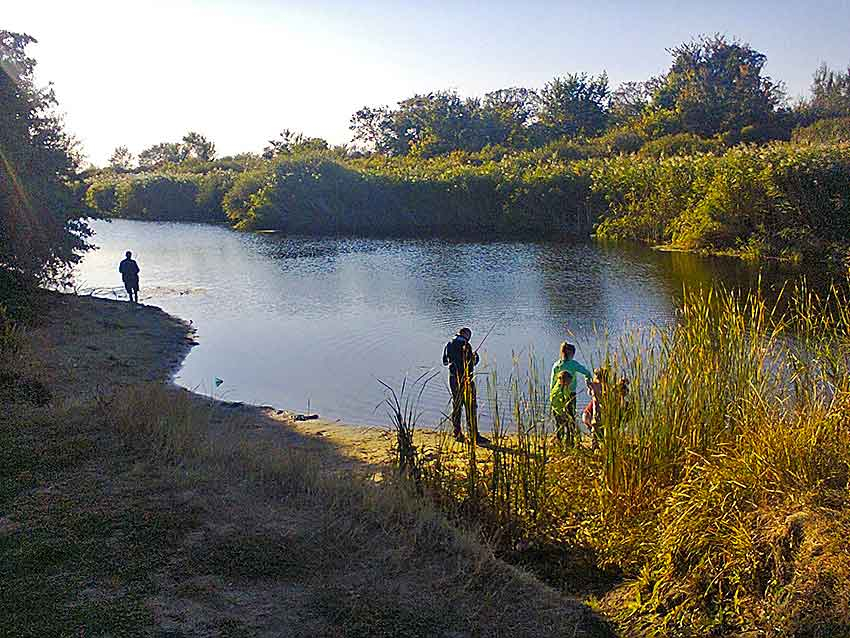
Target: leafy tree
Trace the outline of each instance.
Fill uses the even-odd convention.
[[[747,126],[771,128],[775,123],[777,109],[785,100],[783,87],[761,73],[767,57],[746,44],[727,40],[724,36],[714,35],[680,45],[672,50],[673,64],[655,94],[653,104],[655,108],[675,111],[680,118],[683,131],[707,137],[732,131],[739,131]]]
[[[182,139],[183,146],[186,150],[188,155],[196,158],[202,161],[212,161],[215,157],[216,152],[214,143],[199,133],[190,131]]]
[[[480,102],[476,99],[462,99],[453,91],[440,91],[421,95],[417,95],[401,102],[396,116],[396,128],[408,141],[410,151],[421,157],[429,157],[457,150],[478,150],[492,141],[484,138],[480,116]]]
[[[68,274],[70,266],[78,261],[82,252],[91,247],[86,240],[92,232],[81,218],[88,213],[82,202],[82,193],[76,182],[79,159],[74,142],[63,129],[61,119],[53,112],[58,102],[51,87],[41,88],[34,84],[35,60],[27,56],[25,48],[36,40],[28,35],[0,30],[0,267],[38,281],[57,280]]]
[[[653,78],[644,82],[625,82],[611,93],[608,108],[609,117],[614,124],[621,125],[642,115],[650,105],[654,93],[658,87],[659,79]]]
[[[592,136],[604,130],[607,120],[606,108],[609,96],[609,91],[607,74],[603,73],[596,77],[583,73],[556,77],[545,85],[539,95],[539,121],[554,137],[569,136],[567,137]]]
[[[811,112],[813,119],[850,116],[850,65],[845,73],[832,71],[824,62],[815,72],[811,89],[812,96],[810,100],[805,106]]]
[[[146,169],[157,168],[169,163],[178,164],[188,158],[189,154],[189,149],[184,145],[180,143],[165,142],[157,144],[146,149],[139,153],[138,160],[141,168]]]
[[[516,149],[530,147],[540,140],[535,139],[534,126],[538,104],[538,95],[532,90],[519,87],[512,87],[491,92],[486,94],[482,103],[480,115],[482,134],[488,144],[505,146]]]
[[[263,152],[264,159],[270,159],[279,155],[287,155],[299,153],[327,151],[330,148],[328,142],[322,138],[314,137],[308,137],[299,132],[288,129],[285,129],[279,134],[278,139],[270,140]]]
[[[109,159],[109,164],[111,168],[117,172],[127,172],[132,170],[135,159],[134,155],[129,150],[126,146],[118,146],[113,152]]]
[[[362,148],[385,155],[405,155],[409,149],[408,140],[396,130],[394,119],[394,114],[388,106],[372,107],[365,106],[350,117],[349,128],[353,134],[353,142]]]

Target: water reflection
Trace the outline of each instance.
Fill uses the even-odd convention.
[[[142,300],[195,323],[200,343],[188,356],[177,382],[210,393],[214,376],[226,381],[216,393],[228,398],[306,411],[308,407],[325,417],[360,423],[383,424],[386,419],[374,409],[383,397],[377,378],[397,385],[406,373],[413,377],[439,366],[443,345],[462,324],[473,327],[475,345],[492,325],[493,329],[482,351],[489,370],[497,366],[505,379],[514,354],[525,358],[533,349],[547,368],[557,355],[559,342],[568,337],[578,345],[578,358],[591,365],[598,356],[598,331],[620,334],[629,326],[668,322],[673,316],[685,285],[751,285],[760,280],[768,287],[778,288],[799,272],[777,264],[754,266],[735,260],[659,252],[626,245],[500,242],[472,244],[433,240],[382,240],[343,238],[291,238],[274,234],[243,234],[219,226],[123,221],[95,223],[97,251],[86,256],[77,273],[80,286],[104,289],[121,286],[116,267],[125,250],[132,250],[141,265]],[[442,373],[422,398],[426,421],[435,422],[447,408],[448,394]]]

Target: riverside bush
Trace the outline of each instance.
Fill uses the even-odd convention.
[[[88,206],[103,215],[122,218],[167,221],[226,221],[221,202],[234,183],[234,175],[231,171],[212,170],[205,173],[185,173],[167,174],[163,173],[119,174],[98,177],[88,185],[85,197]]]
[[[743,251],[758,244],[762,252],[778,256],[839,254],[846,249],[850,223],[850,145],[805,147],[776,143],[767,147],[737,146],[719,156],[700,154],[659,159],[617,158],[597,163],[593,175],[593,189],[608,200],[608,208],[597,229],[598,236],[610,238],[629,238],[651,243],[715,250]]]
[[[464,153],[430,160],[372,158],[368,160],[343,162],[319,155],[278,160],[269,168],[264,177],[258,174],[238,181],[239,193],[225,197],[227,215],[240,228],[276,228],[295,233],[439,234],[472,236],[512,234],[526,236],[554,232],[560,235],[574,235],[589,231],[589,179],[580,165],[555,160],[528,165],[514,158],[483,162]]]
[[[836,117],[819,120],[808,126],[796,129],[792,135],[792,142],[803,144],[809,143],[828,144],[850,143],[850,117]]]
[[[595,138],[584,143],[562,141],[529,151],[506,153],[494,146],[475,153],[459,151],[430,158],[377,156],[345,159],[331,152],[282,155],[237,173],[208,162],[207,172],[100,176],[88,185],[87,204],[104,214],[119,217],[200,221],[228,220],[240,230],[273,229],[302,234],[433,235],[484,237],[508,236],[521,237],[596,236],[708,251],[793,258],[846,258],[850,228],[850,148],[847,144],[812,145],[777,142],[766,146],[740,145],[725,150],[722,141],[685,134],[669,135],[643,144],[637,154],[614,153],[613,145],[636,149],[641,140],[624,130],[621,139]]]

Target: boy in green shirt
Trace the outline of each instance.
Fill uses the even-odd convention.
[[[574,345],[564,341],[561,345],[561,357],[553,366],[550,387],[553,393],[557,384],[560,373],[564,371],[568,372],[571,378],[569,389],[570,397],[567,407],[567,419],[571,419],[570,423],[569,432],[572,433],[575,429],[576,407],[576,394],[577,384],[576,373],[581,374],[586,380],[592,378],[592,374],[585,366],[574,360],[576,349]]]
[[[575,393],[570,390],[574,378],[568,371],[562,370],[558,375],[555,383],[550,392],[550,405],[555,419],[556,429],[556,435],[559,441],[564,442],[565,435],[568,439],[567,443],[571,445],[575,426],[574,410],[575,398]],[[573,406],[572,421],[570,415],[570,406],[571,402]]]

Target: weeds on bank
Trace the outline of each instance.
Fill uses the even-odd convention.
[[[478,451],[477,463],[439,448],[431,459],[420,458],[426,488],[445,509],[477,520],[495,536],[503,550],[518,560],[541,551],[549,559],[581,549],[594,557],[596,566],[622,571],[628,580],[602,603],[629,631],[720,632],[754,628],[782,634],[830,635],[826,631],[850,633],[850,552],[842,541],[850,529],[850,504],[846,495],[850,470],[850,303],[835,289],[824,299],[801,287],[772,306],[757,292],[743,295],[721,290],[705,293],[686,293],[683,308],[673,325],[632,332],[608,347],[600,359],[611,379],[630,378],[631,391],[625,400],[610,387],[602,402],[603,436],[598,454],[583,446],[563,449],[552,444],[552,424],[545,406],[546,386],[534,373],[510,378],[507,401],[499,395],[495,372],[488,381],[488,398],[494,419],[492,448]],[[536,570],[557,581],[547,564]]]

